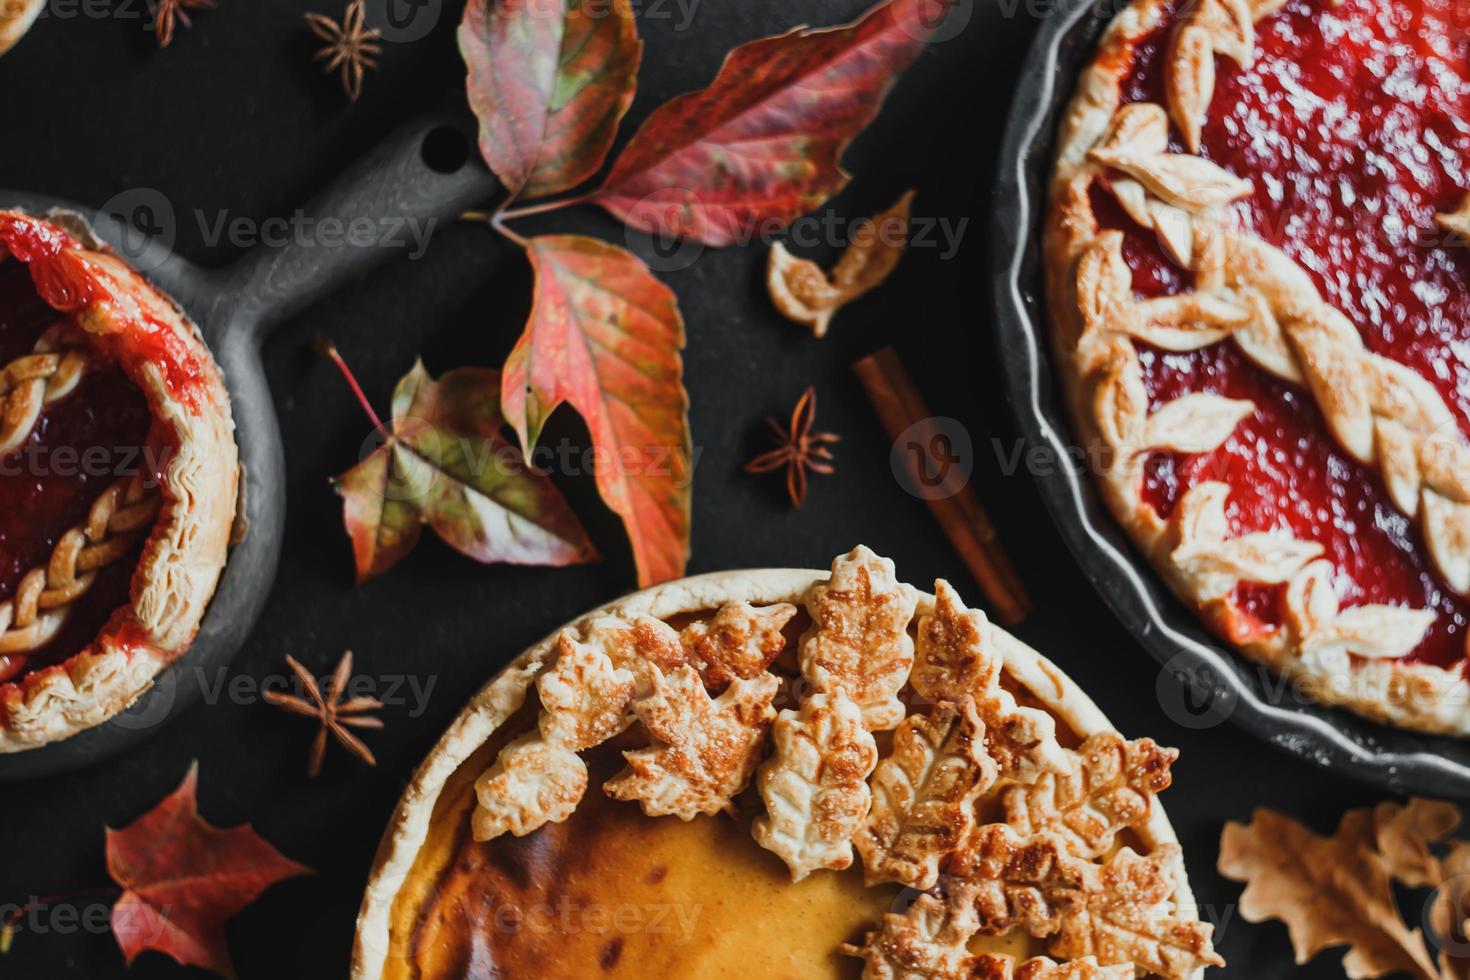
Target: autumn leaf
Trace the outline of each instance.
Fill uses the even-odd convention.
[[[828,30],[802,29],[745,44],[732,51],[709,88],[679,97],[654,112],[633,137],[604,184],[590,199],[640,230],[724,247],[749,239],[772,222],[783,225],[816,207],[844,186],[849,176],[838,165],[847,145],[874,117],[897,75],[912,63],[955,0],[889,0],[852,25]]]
[[[871,222],[858,225],[851,241],[829,275],[812,261],[795,257],[779,241],[771,247],[767,272],[768,290],[777,309],[792,321],[809,327],[818,339],[826,335],[833,317],[842,307],[879,286],[895,269],[906,247],[909,235],[910,208],[914,192],[909,190],[891,207],[873,218]]]
[[[425,522],[449,545],[477,561],[558,566],[590,561],[596,554],[578,520],[548,477],[528,470],[514,446],[501,434],[504,422],[499,410],[500,372],[474,367],[450,371],[436,382],[418,362],[394,390],[391,427],[378,426],[387,435],[383,444],[333,482],[344,501],[344,522],[353,543],[359,583],[390,568],[415,548]]]
[[[199,966],[231,978],[235,976],[226,945],[223,922],[253,902],[263,891],[281,880],[312,873],[310,869],[284,857],[246,825],[226,830],[208,824],[199,815],[196,795],[198,767],[195,763],[179,788],[125,830],[107,829],[106,845],[108,869],[114,880],[125,889],[112,911],[112,928],[128,964],[144,949],[166,953],[183,965]]]
[[[674,296],[635,255],[583,235],[560,235],[531,239],[526,246],[535,274],[535,298],[527,327],[505,365],[501,394],[504,413],[528,453],[535,444],[546,418],[563,402],[569,403],[586,421],[594,446],[597,484],[604,502],[622,518],[630,538],[640,583],[645,586],[681,577],[689,556],[692,451],[688,420],[688,397],[682,382],[683,322]]]
[[[479,148],[485,160],[513,197],[532,198],[558,193],[591,178],[605,160],[621,120],[633,97],[642,50],[629,0],[470,0],[458,31],[459,48],[468,67],[468,96],[480,124]]]
[[[1400,971],[1425,980],[1439,976],[1419,929],[1408,929],[1395,903],[1389,863],[1377,849],[1373,813],[1365,808],[1345,814],[1334,837],[1319,836],[1296,821],[1267,809],[1258,809],[1249,825],[1227,823],[1221,842],[1219,870],[1224,877],[1248,883],[1239,905],[1242,918],[1255,924],[1272,918],[1286,923],[1298,964],[1303,964],[1327,947],[1350,946],[1343,965],[1349,977],[1370,978]]]

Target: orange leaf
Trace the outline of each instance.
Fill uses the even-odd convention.
[[[889,0],[852,25],[828,30],[803,29],[745,44],[732,51],[709,88],[674,99],[649,116],[617,161],[606,183],[591,200],[641,230],[722,247],[750,240],[773,222],[783,225],[814,208],[843,187],[848,179],[838,163],[849,142],[873,119],[897,75],[912,63],[956,0]]]
[[[527,246],[536,279],[534,306],[526,329],[506,363],[502,381],[502,410],[529,453],[547,417],[565,400],[585,419],[592,437],[597,485],[605,503],[622,518],[629,535],[642,586],[682,576],[689,555],[691,451],[687,396],[682,381],[683,322],[673,293],[653,276],[642,262],[626,251],[584,236],[560,235],[532,239]]]
[[[207,824],[198,813],[196,792],[198,767],[193,765],[180,787],[151,811],[123,830],[107,829],[107,858],[110,875],[125,891],[113,909],[111,923],[120,947],[129,965],[140,952],[150,949],[166,953],[183,965],[199,966],[231,978],[235,976],[226,945],[223,922],[253,902],[262,892],[280,880],[311,873],[309,869],[284,857],[246,825],[225,830]]]

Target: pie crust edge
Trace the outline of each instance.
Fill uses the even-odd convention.
[[[1102,237],[1088,194],[1096,168],[1086,158],[1107,132],[1123,102],[1120,84],[1131,66],[1131,48],[1157,30],[1170,13],[1171,0],[1133,0],[1108,23],[1090,60],[1077,77],[1074,93],[1060,119],[1043,229],[1042,253],[1052,349],[1073,428],[1084,446],[1108,445],[1098,420],[1105,412],[1082,363],[1083,312],[1075,282],[1080,257]],[[1470,735],[1470,686],[1458,671],[1386,658],[1355,663],[1344,684],[1345,655],[1330,661],[1304,657],[1299,643],[1284,629],[1225,642],[1309,693],[1317,702],[1346,708],[1370,719],[1425,733]],[[1242,621],[1229,597],[1213,598],[1208,576],[1177,562],[1172,553],[1179,542],[1177,522],[1162,518],[1143,502],[1135,484],[1118,470],[1089,465],[1090,474],[1110,512],[1170,588],[1220,636],[1236,637]],[[1270,0],[1260,5],[1268,15],[1280,4]]]
[[[163,475],[164,509],[150,530],[130,586],[130,609],[141,636],[117,628],[114,617],[90,644],[62,663],[30,673],[0,687],[0,754],[24,751],[71,737],[121,714],[149,687],[159,672],[188,651],[224,568],[236,513],[239,464],[229,397],[219,370],[196,325],[170,298],[101,243],[78,215],[55,211],[42,218],[0,209],[0,217],[21,217],[66,230],[104,300],[93,298],[72,316],[89,335],[127,331],[140,314],[169,331],[195,363],[195,408],[189,407],[155,364],[123,365],[127,375],[144,393],[154,420],[170,429],[178,443]]]
[[[386,960],[392,909],[402,883],[411,870],[428,835],[432,815],[442,789],[459,767],[520,709],[537,677],[554,662],[558,639],[565,630],[577,632],[601,616],[669,618],[681,614],[717,609],[727,602],[749,602],[758,606],[786,602],[800,605],[812,584],[827,579],[826,571],[795,569],[769,569],[712,573],[681,580],[638,592],[595,609],[562,627],[518,656],[469,702],[416,770],[387,826],[368,878],[354,939],[350,980],[380,980]],[[1004,658],[1004,671],[1033,694],[1053,714],[1084,739],[1116,728],[1078,685],[1050,661],[993,623],[990,630]],[[1179,842],[1162,805],[1154,805],[1139,835],[1150,849]],[[1182,862],[1177,863],[1175,902],[1182,910],[1196,906]],[[933,606],[934,596],[921,592],[916,618]]]
[[[32,25],[45,5],[46,0],[0,0],[0,55],[4,54],[20,40]]]

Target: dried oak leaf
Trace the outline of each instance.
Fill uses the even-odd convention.
[[[936,599],[932,610],[920,617],[911,682],[918,696],[930,700],[973,698],[984,726],[987,750],[1000,767],[1001,776],[1023,783],[1033,783],[1045,773],[1065,774],[1069,769],[1069,759],[1056,737],[1054,718],[1045,711],[1021,707],[1001,683],[1003,660],[996,648],[991,627],[983,613],[966,607],[953,587],[943,579],[935,582]]]
[[[512,3],[470,0],[458,30],[459,49],[468,67],[468,100],[480,123],[479,148],[485,160],[513,197],[530,199],[566,191],[591,177],[603,163],[634,94],[642,49],[629,0],[595,3],[570,0],[518,0]]]
[[[652,113],[617,160],[605,184],[591,200],[638,229],[659,235],[692,239],[718,247],[741,243],[772,221],[785,224],[822,203],[847,183],[838,161],[849,143],[873,118],[897,75],[912,63],[953,5],[953,0],[889,0],[852,25],[826,30],[801,29],[742,45],[731,52],[708,88],[678,97]]]
[[[1403,806],[1388,801],[1378,804],[1372,812],[1375,841],[1391,875],[1407,887],[1439,886],[1444,876],[1439,859],[1431,852],[1430,845],[1444,843],[1462,822],[1459,808],[1448,802],[1413,797]]]
[[[271,885],[289,878],[312,873],[310,869],[286,858],[247,826],[223,829],[207,824],[198,813],[197,796],[198,765],[193,765],[179,788],[127,828],[105,831],[108,873],[125,890],[112,911],[112,930],[129,965],[140,952],[150,949],[166,953],[183,965],[198,966],[233,978],[223,923],[252,902]]]
[[[1255,924],[1272,918],[1286,923],[1298,964],[1304,964],[1324,948],[1349,945],[1343,964],[1349,978],[1370,978],[1400,971],[1425,979],[1439,976],[1419,930],[1407,928],[1396,906],[1388,867],[1376,848],[1372,813],[1356,809],[1345,814],[1334,837],[1323,837],[1285,816],[1266,809],[1256,809],[1250,824],[1227,823],[1221,841],[1219,871],[1225,878],[1248,883],[1239,903],[1242,917]]]
[[[448,372],[436,382],[419,362],[399,383],[393,396],[391,421],[383,444],[333,482],[344,501],[344,523],[352,540],[359,583],[388,570],[415,548],[425,522],[450,546],[479,561],[563,566],[592,560],[596,554],[585,532],[554,484],[547,477],[527,470],[501,432],[504,423],[498,405],[501,377],[495,370],[466,367]]]
[[[897,579],[893,563],[861,545],[833,562],[830,578],[811,587],[805,601],[813,625],[801,640],[799,658],[802,674],[816,691],[844,690],[863,711],[866,726],[872,731],[894,729],[908,713],[898,696],[907,681],[914,662],[914,644],[907,631],[918,601],[913,590]]]
[[[870,223],[858,225],[850,242],[829,276],[814,262],[793,256],[780,241],[772,245],[767,270],[768,291],[777,310],[792,321],[809,327],[817,338],[825,336],[836,313],[844,306],[879,286],[895,269],[908,242],[910,209],[914,193],[911,189],[887,210],[875,216]]]
[[[841,688],[832,692],[812,694],[804,699],[798,710],[782,710],[773,727],[774,753],[759,771],[758,787],[767,811],[753,822],[752,833],[757,842],[786,861],[793,880],[799,881],[817,869],[845,870],[852,862],[852,839],[868,812],[872,794],[866,781],[879,760],[875,739],[865,728],[861,710]]]
[[[775,713],[771,705],[780,683],[775,676],[767,673],[752,680],[736,679],[719,697],[711,699],[696,669],[685,664],[667,676],[656,676],[652,693],[634,703],[635,714],[656,741],[648,748],[624,752],[628,767],[604,784],[604,790],[617,800],[638,801],[648,816],[674,815],[685,821],[730,809],[732,799],[745,787],[757,764],[762,741]]]
[[[1049,831],[1059,836],[1078,857],[1100,857],[1111,850],[1117,833],[1125,828],[1141,828],[1151,816],[1154,796],[1171,785],[1171,766],[1178,757],[1177,750],[1161,748],[1149,738],[1128,743],[1120,734],[1110,732],[1094,735],[1068,756],[1070,763],[1068,773],[1043,773],[1034,784],[1009,787],[1003,795],[1007,823],[1025,837]]]
[[[692,456],[687,394],[682,383],[683,322],[673,293],[632,253],[584,236],[560,235],[531,239],[526,246],[536,279],[533,308],[525,331],[507,360],[501,382],[501,404],[525,451],[531,451],[548,416],[563,402],[569,403],[587,423],[597,456],[596,481],[603,500],[622,519],[630,539],[641,585],[647,586],[681,577],[689,556]]]
[[[984,747],[984,726],[977,716],[972,698],[958,703],[941,701],[929,715],[912,715],[895,730],[891,754],[880,763],[872,779],[874,803],[855,842],[863,860],[869,886],[892,880],[921,891],[933,887],[938,877],[940,860],[964,841],[975,824],[975,800],[996,782],[998,769]]]

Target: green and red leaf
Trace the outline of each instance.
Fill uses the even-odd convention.
[[[549,477],[529,470],[515,447],[502,434],[504,423],[500,410],[501,373],[492,369],[462,368],[448,372],[436,382],[418,362],[396,387],[386,442],[334,482],[344,501],[344,522],[352,540],[359,582],[386,571],[413,550],[425,523],[454,548],[478,561],[560,566],[589,561],[597,555],[581,525]]]
[[[626,251],[584,236],[564,235],[531,239],[526,247],[535,273],[535,297],[528,326],[504,366],[502,403],[505,415],[529,452],[549,414],[566,401],[586,420],[594,445],[597,484],[603,500],[625,522],[641,582],[645,586],[682,576],[689,555],[692,452],[688,419],[688,397],[682,382],[683,322],[674,296],[639,259]]]
[[[223,922],[249,905],[265,890],[281,880],[312,873],[311,869],[289,860],[247,826],[223,829],[208,824],[199,815],[196,796],[198,765],[192,766],[181,786],[150,812],[125,829],[106,831],[107,864],[112,878],[125,889],[112,912],[112,929],[128,964],[142,951],[152,949],[168,954],[181,964],[201,967],[233,978]]]
[[[470,0],[458,31],[459,47],[468,68],[468,99],[480,123],[479,147],[485,160],[513,197],[534,198],[566,191],[591,177],[602,165],[616,135],[617,128],[634,95],[642,50],[629,0]]]
[[[653,113],[634,136],[593,201],[640,230],[724,247],[749,240],[772,222],[784,225],[816,207],[844,186],[848,178],[839,161],[848,144],[873,119],[897,76],[914,61],[955,0],[889,0],[852,25],[828,30],[803,29],[746,44],[732,51],[709,88],[676,98]]]

